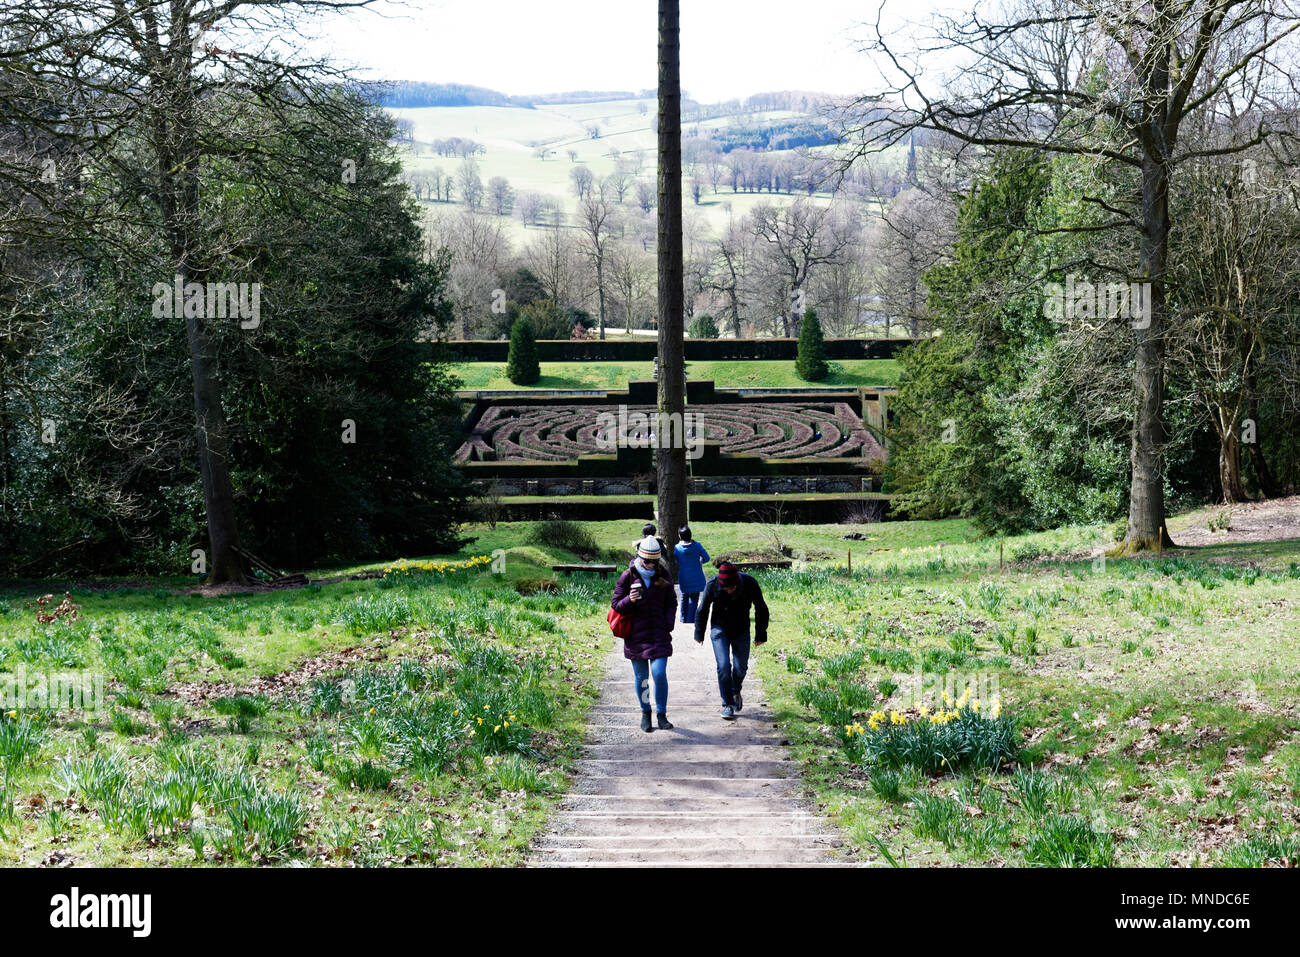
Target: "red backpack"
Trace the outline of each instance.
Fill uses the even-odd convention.
[[[619,613],[611,606],[607,615],[607,620],[613,634],[618,639],[626,640],[632,636],[632,621],[630,617]]]
[[[611,607],[608,612],[607,620],[615,637],[625,640],[631,637],[632,631],[632,620],[628,617],[621,614]]]

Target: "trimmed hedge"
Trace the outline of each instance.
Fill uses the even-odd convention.
[[[822,494],[803,496],[772,496],[769,501],[690,499],[690,521],[697,522],[771,522],[772,511],[779,501],[782,522],[788,524],[823,524],[839,522],[867,510],[876,511],[878,520],[888,520],[890,516],[889,502],[885,499]],[[553,498],[538,497],[533,501],[525,502],[515,499],[503,503],[501,521],[542,521],[554,518],[587,521],[637,519],[654,520],[654,499],[649,497],[639,501],[602,501],[600,497],[574,496]]]
[[[537,358],[542,362],[571,361],[652,361],[658,354],[658,344],[654,338],[608,340],[536,340]],[[686,361],[767,360],[794,360],[797,356],[797,339],[686,339],[684,345]],[[830,360],[889,359],[916,340],[907,339],[825,339],[824,356]],[[440,344],[446,347],[446,355],[455,361],[507,362],[509,342],[502,340],[453,340]],[[431,360],[436,344],[427,342]]]
[[[469,432],[487,410],[494,405],[530,407],[534,406],[588,404],[597,406],[640,405],[657,405],[657,383],[648,380],[630,382],[625,390],[600,390],[595,394],[579,398],[524,391],[501,390],[503,394],[486,398],[479,396],[466,408],[462,420],[463,431]],[[809,402],[822,403],[844,402],[860,417],[864,415],[863,392],[852,388],[835,389],[823,388],[818,390],[746,388],[716,389],[713,380],[692,380],[687,383],[688,412],[694,406],[748,402],[805,404]],[[878,390],[865,390],[868,396],[876,394]]]

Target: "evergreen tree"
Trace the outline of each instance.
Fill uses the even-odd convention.
[[[716,322],[710,314],[700,314],[692,319],[689,329],[690,338],[701,339],[716,339],[720,336]]]
[[[533,385],[541,378],[533,327],[528,319],[522,317],[515,322],[511,332],[507,369],[507,376],[515,385]]]
[[[819,381],[825,379],[830,372],[826,360],[823,334],[820,323],[815,311],[810,308],[804,314],[799,337],[796,364],[796,374],[805,381]]]

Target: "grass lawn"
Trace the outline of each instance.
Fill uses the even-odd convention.
[[[9,593],[0,603],[0,668],[27,676],[76,671],[104,677],[107,702],[100,710],[20,710],[0,717],[0,865],[71,863],[77,865],[239,863],[507,865],[516,863],[564,789],[606,645],[603,589],[577,582],[556,593],[522,596],[511,586],[518,576],[469,571],[404,575],[264,594],[203,598],[164,590],[73,591],[80,617],[37,624],[30,595]]]
[[[900,372],[896,359],[846,360],[830,362],[831,374],[827,379],[814,383],[806,382],[795,375],[793,360],[703,361],[686,362],[688,378],[696,380],[713,380],[718,388],[799,387],[813,386],[872,387],[896,387]],[[542,362],[540,382],[528,388],[547,389],[621,389],[631,380],[650,380],[653,376],[653,362]],[[509,390],[518,388],[505,376],[505,363],[468,362],[455,364],[454,370],[466,390]]]
[[[984,541],[879,553],[855,567],[852,580],[828,568],[765,575],[776,639],[756,659],[770,702],[794,748],[813,798],[865,854],[907,865],[1296,866],[1300,861],[1300,719],[1295,706],[1300,677],[1300,570],[1294,541],[1177,551],[1143,560],[1093,561],[1088,552],[1103,538],[1099,527],[1008,540],[1001,572],[996,542]],[[997,754],[999,723],[1014,728],[1012,758]],[[936,711],[962,715],[946,726],[931,723]],[[975,689],[964,709],[955,707],[966,685]],[[1002,713],[992,721],[994,694]]]
[[[999,541],[980,538],[968,521],[840,525],[695,524],[696,535],[712,555],[750,556],[785,549],[797,560],[794,571],[760,573],[773,612],[772,639],[753,659],[812,798],[865,854],[911,865],[1004,864],[1176,865],[1297,863],[1300,783],[1300,647],[1300,567],[1295,542],[1226,543],[1138,560],[1093,561],[1089,553],[1109,536],[1103,527],[1071,528]],[[628,554],[638,522],[587,522],[588,542],[569,541],[538,522],[471,527],[476,540],[443,563],[502,552],[506,571],[425,569],[264,594],[199,597],[180,579],[119,588],[70,588],[80,614],[39,623],[34,598],[58,585],[12,587],[0,594],[0,673],[81,672],[103,675],[108,703],[99,711],[21,708],[0,717],[0,860],[4,864],[517,864],[566,787],[609,638],[603,615],[612,582],[578,575],[542,592],[551,563]],[[919,723],[918,696],[934,711],[958,710],[912,684],[970,678],[982,701],[942,727]],[[312,577],[384,570],[381,564],[312,571]],[[1170,521],[1173,532],[1207,522],[1207,510]]]

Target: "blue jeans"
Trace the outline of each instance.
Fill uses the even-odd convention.
[[[747,629],[743,634],[727,635],[719,628],[710,628],[710,636],[715,656],[719,691],[724,706],[732,705],[736,694],[740,693],[742,684],[747,672],[751,638]]]
[[[695,623],[697,610],[700,598],[700,592],[694,592],[688,593],[684,592],[681,595],[681,622],[691,624]]]
[[[650,675],[654,677],[654,695],[657,714],[665,714],[668,697],[668,681],[666,672],[667,658],[662,657],[649,660],[641,659],[632,659],[637,698],[644,713],[650,713]]]

